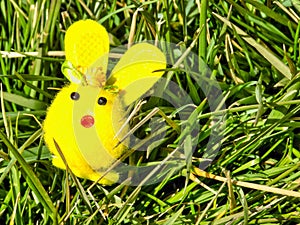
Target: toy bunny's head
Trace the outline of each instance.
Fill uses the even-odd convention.
[[[53,154],[53,165],[65,169],[67,165],[75,175],[92,180],[98,180],[102,175],[106,176],[99,182],[106,185],[118,181],[118,174],[114,172],[104,173],[124,152],[127,145],[126,141],[120,144],[116,134],[124,136],[128,130],[128,126],[122,126],[125,120],[124,108],[141,96],[162,76],[166,63],[164,54],[155,46],[145,43],[137,44],[131,47],[122,57],[112,71],[108,80],[106,82],[106,71],[108,62],[109,42],[108,35],[104,27],[91,19],[74,23],[67,31],[65,41],[66,61],[61,69],[71,83],[65,87],[59,92],[49,108],[44,124],[45,138],[46,143]],[[153,72],[159,70],[161,72]]]

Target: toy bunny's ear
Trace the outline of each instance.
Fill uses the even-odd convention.
[[[164,73],[164,69],[166,68],[166,57],[158,48],[153,45],[146,43],[140,43],[133,46],[127,50],[120,60],[114,68],[112,72],[110,77],[107,82],[107,85],[112,85],[117,86],[122,94],[125,105],[128,105],[140,97],[153,86]]]
[[[82,75],[89,85],[89,79],[93,82],[98,81],[104,81],[108,63],[109,41],[109,37],[107,32],[105,28],[101,25],[95,21],[91,20],[81,20],[72,24],[68,29],[65,36],[65,51],[67,63],[63,68],[63,72],[66,77],[72,82],[77,83],[79,79],[82,82]],[[103,76],[104,73],[104,77],[95,77],[98,76]],[[92,84],[95,85],[102,85],[100,84]],[[97,64],[96,68],[93,67]]]

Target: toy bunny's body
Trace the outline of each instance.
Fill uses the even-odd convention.
[[[45,132],[45,140],[54,155],[52,164],[64,170],[66,167],[55,145],[54,140],[58,145],[64,156],[68,164],[68,166],[76,176],[89,179],[95,181],[122,155],[126,147],[126,143],[120,144],[116,134],[122,125],[122,115],[124,116],[122,104],[115,94],[98,87],[88,86],[84,86],[76,84],[71,84],[62,89],[58,94],[48,110],[47,116],[44,122]],[[104,184],[110,184],[118,179],[118,175],[112,172],[107,174],[105,179],[100,181]],[[124,128],[122,134],[128,129]]]

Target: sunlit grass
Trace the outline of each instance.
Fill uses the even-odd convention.
[[[300,223],[299,194],[299,143],[299,67],[300,63],[299,32],[299,9],[296,1],[270,2],[247,0],[243,2],[230,0],[217,2],[201,1],[92,1],[16,1],[0,1],[0,52],[0,78],[2,82],[0,128],[0,224],[204,224],[293,224]],[[162,160],[184,141],[183,150],[189,149],[189,143],[195,141],[189,131],[179,134],[175,127],[184,124],[201,124],[194,154],[187,157],[187,164],[177,172],[168,171],[168,175],[159,183],[147,186],[128,186],[124,183],[110,186],[93,185],[91,181],[79,179],[74,181],[69,174],[52,166],[50,154],[43,140],[42,125],[47,109],[56,93],[67,81],[63,76],[60,69],[64,60],[63,45],[65,31],[75,20],[91,18],[100,22],[109,31],[111,46],[146,40],[173,42],[183,49],[187,49],[200,56],[212,71],[208,79],[215,79],[221,88],[226,107],[211,112],[203,91],[193,81],[193,74],[185,74],[176,69],[169,68],[166,77],[188,92],[195,108],[185,121],[178,120],[176,109],[156,99],[151,99],[132,120],[135,125],[156,106],[160,106],[161,114],[169,117],[164,138],[159,146],[152,147],[149,156],[137,152],[130,156],[129,162],[134,165],[145,165]],[[210,166],[203,172],[197,168],[207,148],[208,141],[215,124],[211,121],[220,115],[225,116],[224,130],[219,134],[221,147]],[[129,36],[132,20],[137,10],[134,37]],[[142,136],[149,133],[149,127],[145,125],[136,134]]]

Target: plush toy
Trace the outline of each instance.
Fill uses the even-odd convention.
[[[53,155],[53,163],[57,168],[66,169],[66,165],[77,176],[95,181],[105,174],[105,176],[98,182],[107,185],[117,182],[120,176],[116,171],[104,172],[127,150],[128,140],[120,143],[120,139],[125,136],[129,129],[128,125],[123,126],[125,121],[125,108],[144,94],[163,75],[166,64],[165,55],[156,47],[147,43],[141,43],[134,45],[127,50],[113,69],[110,76],[106,82],[106,71],[109,59],[109,36],[104,27],[95,21],[91,20],[81,20],[71,25],[65,34],[65,47],[66,61],[61,68],[70,83],[59,91],[48,110],[44,124],[44,136],[46,144]]]

